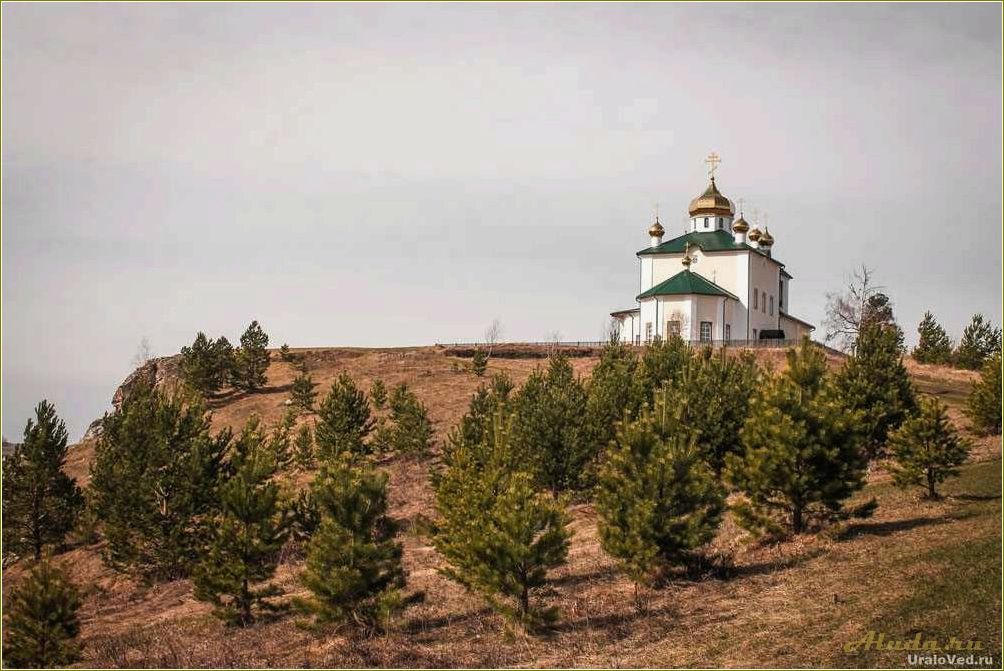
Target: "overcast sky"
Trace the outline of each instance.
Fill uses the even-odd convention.
[[[75,439],[107,406],[144,335],[158,355],[174,354],[200,330],[235,340],[251,319],[259,319],[277,346],[393,346],[475,339],[498,316],[509,339],[541,339],[558,330],[566,339],[598,339],[612,309],[631,307],[637,290],[637,258],[657,201],[669,234],[682,232],[688,201],[707,185],[703,160],[710,150],[722,155],[718,184],[727,196],[767,213],[777,255],[792,273],[791,312],[818,325],[825,298],[857,263],[874,266],[910,339],[925,308],[932,310],[956,338],[974,311],[1001,320],[1001,5],[558,5],[88,4],[3,4],[2,356],[3,434],[17,440],[36,401],[53,400]]]

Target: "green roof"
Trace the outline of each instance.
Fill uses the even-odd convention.
[[[651,297],[665,295],[704,295],[723,296],[737,300],[736,296],[700,275],[689,270],[684,270],[679,273],[637,296],[638,300]]]
[[[765,252],[745,243],[736,243],[732,233],[722,230],[702,232],[690,232],[667,241],[654,248],[650,247],[637,252],[637,256],[646,255],[677,253],[684,253],[687,243],[690,243],[691,248],[698,248],[705,252],[736,251],[748,250],[766,256]],[[767,257],[784,267],[783,263],[772,257]]]

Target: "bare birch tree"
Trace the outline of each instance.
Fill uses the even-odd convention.
[[[834,344],[840,349],[848,352],[852,351],[857,340],[863,321],[867,316],[870,301],[883,288],[873,283],[874,270],[862,264],[860,268],[854,270],[844,291],[827,293],[826,317],[823,323],[825,330],[825,342]]]

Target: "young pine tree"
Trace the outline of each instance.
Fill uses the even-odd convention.
[[[298,467],[304,470],[312,469],[315,465],[315,453],[313,433],[308,425],[304,424],[298,430],[295,437],[293,445],[294,459]]]
[[[435,479],[436,507],[439,517],[433,543],[448,564],[443,573],[485,599],[488,604],[508,621],[526,629],[555,620],[556,610],[541,606],[539,594],[546,585],[548,571],[566,562],[570,534],[566,527],[569,520],[562,503],[549,494],[538,491],[531,474],[510,468],[511,458],[505,454],[510,448],[510,420],[499,412],[494,416],[489,434],[479,446],[456,445],[448,468]]]
[[[749,418],[742,431],[743,452],[726,456],[726,480],[742,494],[745,500],[732,507],[739,523],[754,533],[779,531],[785,526],[796,533],[804,532],[811,517],[823,519],[843,515],[843,502],[863,486],[867,460],[860,448],[855,426],[860,423],[858,412],[845,410],[827,378],[824,354],[806,339],[799,348],[788,351],[788,370],[768,382],[752,403]],[[868,514],[873,507],[865,506],[857,514]]]
[[[91,470],[94,507],[108,542],[105,559],[114,567],[135,569],[150,578],[171,579],[186,575],[199,552],[205,533],[205,517],[216,509],[216,485],[230,437],[227,431],[215,437],[210,436],[208,418],[199,399],[166,396],[146,382],[134,388],[115,412],[105,417]]]
[[[356,456],[367,454],[372,450],[366,440],[373,429],[375,424],[365,395],[348,375],[342,374],[335,382],[328,394],[323,400],[317,410],[318,419],[315,429],[315,443],[318,457],[323,461],[329,461],[344,453]]]
[[[936,486],[958,472],[958,466],[965,462],[970,447],[957,433],[948,419],[946,407],[934,398],[921,400],[920,413],[908,420],[890,436],[891,451],[895,461],[891,468],[895,483],[901,487],[919,485],[925,488],[927,498],[940,499]]]
[[[474,352],[472,360],[472,370],[476,376],[480,377],[484,376],[487,370],[488,360],[488,353],[478,347]]]
[[[369,395],[375,409],[382,410],[387,402],[387,391],[386,386],[382,379],[378,378],[371,384]]]
[[[31,572],[14,588],[5,600],[3,654],[5,668],[53,668],[70,666],[79,660],[81,647],[77,641],[80,627],[77,612],[81,604],[77,591],[64,573],[53,564],[49,558],[44,558],[32,568]]]
[[[539,484],[554,493],[577,488],[583,484],[585,471],[592,454],[583,440],[582,411],[586,404],[586,393],[581,383],[576,379],[571,365],[565,356],[558,354],[551,357],[547,371],[535,371],[513,399],[513,422],[509,448],[516,454],[522,456]]]
[[[278,608],[269,599],[282,594],[282,590],[267,582],[273,576],[278,563],[278,552],[285,540],[287,531],[279,501],[279,489],[273,478],[277,468],[276,455],[256,420],[247,424],[235,443],[229,466],[233,474],[219,488],[220,511],[212,520],[212,535],[207,552],[199,564],[194,576],[195,598],[213,604],[215,614],[229,624],[244,626],[252,624],[257,610],[274,611]]]
[[[618,423],[625,419],[633,420],[643,405],[641,387],[635,381],[638,364],[638,358],[631,349],[616,340],[611,340],[602,350],[599,361],[587,383],[585,408],[583,414],[583,445],[588,455],[588,465],[583,477],[584,484],[591,484],[595,479],[595,467],[601,455],[615,437]]]
[[[678,336],[672,336],[666,340],[657,339],[647,346],[641,360],[638,371],[637,382],[640,387],[640,394],[645,404],[651,404],[654,394],[665,383],[677,380],[682,373],[687,362],[694,356],[689,346]]]
[[[980,314],[976,314],[964,331],[955,354],[956,364],[961,367],[972,370],[979,370],[986,360],[1001,349],[1001,329],[993,327],[991,323]]]
[[[291,400],[293,404],[304,412],[312,412],[317,394],[315,390],[315,384],[309,374],[302,373],[294,379],[291,388]]]
[[[36,407],[34,420],[29,420],[24,431],[24,440],[3,463],[3,556],[32,556],[37,560],[46,546],[62,546],[66,536],[74,527],[84,504],[82,492],[76,484],[63,470],[67,449],[67,434],[64,422],[57,417],[54,406],[43,400]]]
[[[944,328],[938,323],[931,312],[926,312],[918,327],[919,341],[912,353],[913,359],[919,363],[934,364],[944,364],[950,362],[952,355],[952,343]]]
[[[246,391],[255,391],[266,384],[266,373],[269,363],[269,354],[267,350],[269,338],[255,319],[240,338],[240,346],[237,352],[237,364],[234,379],[235,386]]]
[[[749,414],[750,400],[754,395],[760,380],[760,372],[752,356],[731,357],[722,352],[714,355],[709,348],[686,360],[680,373],[664,383],[662,390],[656,392],[656,399],[663,393],[665,405],[679,409],[682,426],[696,433],[705,460],[718,476],[722,472],[727,454],[740,452],[741,448],[740,432]]]
[[[300,580],[311,592],[311,598],[297,601],[301,609],[312,614],[318,624],[329,623],[346,624],[377,631],[409,602],[401,595],[407,579],[401,563],[402,547],[395,541],[396,525],[387,515],[387,475],[353,461],[349,455],[343,454],[323,466],[311,489],[311,496],[320,514],[320,522],[309,542],[305,569]]]
[[[625,572],[638,586],[651,584],[671,565],[686,562],[693,551],[712,539],[720,523],[725,506],[725,492],[718,478],[704,462],[697,432],[684,426],[679,419],[680,410],[671,394],[664,390],[656,393],[653,409],[644,411],[639,419],[621,426],[600,470],[596,504],[599,515],[599,530],[601,545],[607,553],[616,558]]]
[[[478,464],[488,464],[495,452],[484,448],[491,445],[492,427],[495,415],[500,412],[507,415],[512,401],[514,386],[512,381],[504,372],[492,376],[490,384],[482,384],[470,400],[468,411],[451,431],[444,445],[441,458],[444,466],[449,469],[457,458],[467,460],[472,459]],[[512,457],[510,464],[512,468],[526,468],[526,463]],[[433,472],[433,480],[439,476],[438,472]]]
[[[390,410],[390,418],[393,424],[388,429],[386,448],[397,454],[422,456],[427,454],[432,445],[433,429],[425,406],[403,383],[394,389],[391,397]]]
[[[979,380],[974,383],[967,402],[967,414],[971,421],[974,429],[980,433],[995,435],[1001,434],[1002,428],[1002,361],[1000,352],[997,352],[985,362]]]
[[[880,325],[868,325],[861,330],[858,337],[855,353],[838,373],[835,380],[836,388],[847,410],[860,413],[860,423],[859,429],[867,456],[874,458],[881,456],[889,433],[897,428],[917,410],[916,396],[903,360],[895,331]]]

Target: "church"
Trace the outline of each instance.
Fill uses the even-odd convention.
[[[675,336],[694,342],[746,344],[751,341],[762,343],[799,340],[813,331],[815,326],[792,315],[789,300],[789,284],[793,278],[783,263],[773,255],[774,239],[767,228],[750,227],[740,211],[737,219],[735,205],[719,191],[714,174],[719,158],[713,153],[708,159],[710,183],[703,193],[690,202],[688,229],[685,234],[663,241],[665,231],[657,216],[649,230],[650,246],[636,253],[639,260],[639,290],[636,307],[611,313],[623,343],[639,344]]]

